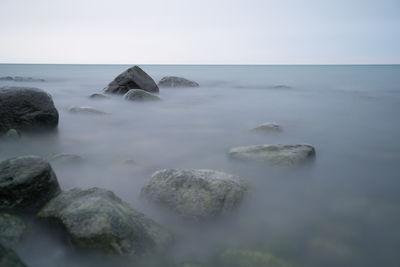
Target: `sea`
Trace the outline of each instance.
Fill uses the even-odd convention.
[[[163,76],[179,76],[198,82],[201,86],[190,88],[160,88],[159,96],[163,101],[149,102],[133,102],[124,100],[120,95],[112,95],[107,99],[90,99],[89,95],[101,92],[116,76],[133,65],[92,65],[0,64],[0,76],[21,76],[45,79],[43,82],[0,81],[0,86],[23,86],[43,89],[51,95],[59,114],[59,124],[56,133],[24,135],[17,141],[0,141],[0,160],[23,155],[37,155],[45,157],[51,154],[64,153],[79,155],[83,161],[78,163],[52,163],[62,190],[98,187],[110,190],[133,207],[174,233],[176,239],[163,257],[138,259],[81,253],[52,230],[34,225],[26,239],[14,249],[29,267],[98,266],[225,266],[309,266],[314,267],[377,266],[400,267],[400,65],[140,65],[157,83]],[[194,222],[181,219],[168,211],[150,205],[140,197],[140,191],[155,171],[166,168],[193,169],[210,169],[230,173],[246,181],[250,188],[243,202],[233,214],[205,222]],[[285,167],[232,160],[227,153],[231,147],[259,144],[312,144],[316,149],[316,158],[312,163],[303,166]],[[279,124],[282,130],[278,132],[256,132],[249,130],[268,121]],[[67,110],[73,106],[94,108],[104,111],[105,115],[72,113]],[[231,263],[224,263],[224,258],[232,256]]]

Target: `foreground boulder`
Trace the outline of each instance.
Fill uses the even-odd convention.
[[[254,145],[252,146],[248,146],[236,147],[229,150],[229,155],[233,158],[244,160],[248,160],[252,161],[263,162],[275,165],[296,165],[307,162],[315,158],[315,149],[310,145]]]
[[[189,219],[197,219],[212,218],[233,210],[241,203],[247,189],[246,185],[237,178],[229,174],[217,171],[203,169],[193,170],[166,169],[155,172],[146,185],[142,188],[141,192],[142,196],[156,203],[169,208],[173,210],[183,217]]]
[[[4,246],[0,243],[0,266],[3,267],[26,267],[26,266],[21,260],[17,254],[11,249]]]
[[[149,93],[143,90],[139,89],[131,89],[125,94],[123,98],[126,100],[133,101],[157,101],[161,100],[160,97],[157,96]]]
[[[40,209],[41,207],[60,192],[60,188],[56,177],[49,163],[40,157],[34,156],[23,156],[21,157],[11,158],[0,163],[0,210],[9,210],[27,213],[33,213]]]
[[[123,255],[128,254],[138,255],[153,252],[161,251],[171,240],[171,235],[166,230],[131,207],[116,196],[113,192],[99,188],[95,188],[84,190],[75,188],[60,194],[49,202],[38,214],[39,218],[62,225],[68,233],[73,243],[79,247],[90,249],[96,249],[107,253]]]
[[[28,229],[26,225],[22,219],[16,216],[6,213],[0,213],[0,243],[10,247],[15,245],[22,240],[26,233],[27,233]]]
[[[171,76],[167,76],[165,77],[164,77],[159,81],[158,86],[163,87],[198,87],[199,85],[199,84],[195,82],[181,77]]]
[[[12,129],[20,131],[26,131],[46,129],[52,129],[58,126],[59,115],[50,95],[40,89],[25,87],[0,87],[0,134]]]
[[[151,77],[138,66],[134,66],[125,71],[119,75],[105,88],[102,90],[106,93],[119,94],[123,94],[127,93],[131,89],[141,89],[145,91],[156,93],[160,91],[157,85]]]

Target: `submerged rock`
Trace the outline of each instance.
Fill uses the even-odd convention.
[[[68,163],[66,164],[72,163],[70,164],[77,163],[81,163],[83,162],[83,158],[81,156],[74,154],[63,153],[59,153],[57,154],[51,154],[46,157],[47,160],[51,162],[58,163]]]
[[[236,147],[229,150],[229,155],[233,158],[244,160],[248,160],[267,163],[275,165],[296,165],[307,162],[315,158],[315,149],[310,145],[254,145],[252,146],[246,146]]]
[[[163,87],[198,87],[199,85],[199,84],[195,82],[184,78],[173,76],[167,76],[165,77],[164,77],[159,81],[158,86]]]
[[[109,97],[103,94],[98,93],[94,93],[90,95],[89,98],[94,99],[108,99]]]
[[[137,211],[124,202],[111,191],[98,188],[93,188],[86,190],[75,188],[60,194],[49,202],[38,214],[39,218],[62,225],[66,230],[74,244],[82,248],[93,249],[97,249],[103,252],[114,254],[129,254],[138,255],[148,253],[161,251],[170,243],[172,235],[153,221]]]
[[[132,89],[128,91],[123,97],[125,100],[136,101],[157,101],[161,100],[160,97],[157,96],[149,93],[143,90],[139,89]]]
[[[229,174],[217,171],[201,169],[195,170],[166,169],[155,172],[148,182],[141,190],[141,195],[156,203],[167,207],[173,210],[183,217],[190,219],[199,219],[215,217],[233,210],[240,204],[245,194],[247,187],[241,180]]]
[[[22,219],[16,216],[6,213],[0,213],[0,243],[1,243],[7,246],[13,246],[22,240],[22,239],[27,232],[28,229],[26,225]]]
[[[57,128],[59,115],[57,110],[50,95],[40,89],[25,87],[0,87],[0,133],[8,131],[10,129],[14,129],[20,131],[26,131]]]
[[[272,122],[273,123],[265,123],[260,125],[256,127],[251,129],[251,131],[256,132],[276,132],[281,131],[280,125],[276,123]]]
[[[28,77],[16,76],[14,77],[10,76],[6,76],[4,77],[0,77],[0,81],[8,81],[25,82],[42,82],[46,81],[44,79]]]
[[[20,137],[20,133],[15,129],[10,129],[4,134],[4,138],[8,139],[9,140],[19,140],[21,136]]]
[[[0,266],[3,267],[26,267],[26,266],[21,260],[17,254],[11,249],[6,247],[0,243]]]
[[[145,91],[156,93],[160,91],[157,85],[151,77],[138,66],[135,66],[128,69],[116,77],[103,91],[106,93],[119,94],[123,94],[127,93],[131,89],[141,89]]]
[[[33,213],[40,209],[41,207],[60,192],[60,188],[56,176],[48,162],[37,156],[23,156],[19,157],[13,158],[0,162],[0,210],[6,210],[19,211],[27,213]]]
[[[240,267],[244,266],[259,267],[287,267],[291,266],[285,261],[277,257],[271,253],[267,250],[261,249],[247,249],[233,248],[229,248],[224,250],[221,254],[218,259],[218,266],[225,267]]]
[[[107,113],[100,110],[94,109],[96,108],[88,107],[70,107],[68,111],[72,113],[86,114],[90,114],[101,115],[107,114]]]

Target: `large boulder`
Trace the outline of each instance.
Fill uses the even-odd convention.
[[[131,89],[141,89],[145,91],[155,93],[159,92],[159,89],[157,85],[151,77],[138,66],[135,66],[128,69],[119,75],[105,88],[102,90],[106,93],[119,94],[123,94],[127,93]]]
[[[0,243],[1,243],[8,246],[13,246],[20,242],[28,231],[28,227],[27,226],[22,219],[16,216],[6,213],[0,213]]]
[[[157,101],[161,100],[160,97],[157,96],[149,93],[143,90],[139,89],[132,89],[128,91],[123,97],[125,100],[134,101]]]
[[[142,196],[156,203],[169,208],[173,210],[184,218],[197,220],[215,217],[233,210],[240,204],[245,194],[247,187],[241,180],[229,174],[218,171],[202,169],[192,170],[166,169],[155,172],[146,185],[142,188],[141,193]]]
[[[0,87],[0,134],[5,132],[10,129],[15,129],[19,131],[26,131],[46,129],[52,129],[58,126],[59,115],[57,110],[50,95],[40,89],[25,87]]]
[[[120,199],[112,192],[104,189],[96,188],[85,190],[76,188],[63,192],[53,199],[38,213],[38,218],[61,225],[65,228],[74,244],[82,248],[99,250],[106,253],[122,255],[138,255],[162,251],[168,244],[171,240],[171,234],[153,221],[131,207]]]
[[[236,147],[229,150],[229,155],[233,158],[243,160],[247,160],[259,162],[268,163],[274,165],[296,165],[307,162],[315,158],[315,150],[313,146],[309,145],[303,145],[260,145],[246,146]]]
[[[11,249],[4,246],[0,243],[0,266],[3,267],[26,267],[26,266],[21,260],[17,254]]]
[[[41,207],[60,192],[60,188],[56,176],[48,162],[37,156],[24,156],[13,158],[0,162],[0,210],[8,210],[29,213],[33,213],[40,209]]]
[[[181,77],[171,76],[167,76],[165,77],[164,77],[159,81],[158,86],[163,87],[198,87],[199,85],[199,84],[195,82]]]

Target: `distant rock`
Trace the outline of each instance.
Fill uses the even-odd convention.
[[[229,174],[217,171],[201,169],[195,170],[166,169],[155,172],[148,182],[141,190],[141,195],[157,204],[167,207],[176,212],[181,216],[188,219],[202,219],[216,217],[222,214],[230,212],[236,208],[241,202],[245,194],[247,187],[241,180]]]
[[[27,267],[21,260],[17,254],[11,249],[6,247],[0,243],[0,266],[3,267]]]
[[[97,188],[93,188],[86,190],[76,188],[63,192],[49,202],[38,214],[38,218],[62,226],[66,231],[74,244],[82,248],[98,250],[106,253],[122,255],[138,255],[157,252],[161,252],[171,242],[172,238],[171,234],[153,221],[137,211],[124,202],[112,192],[104,189]]]
[[[56,176],[48,162],[37,156],[23,156],[14,158],[13,158],[0,162],[0,210],[7,210],[28,213],[28,214],[33,213],[41,208],[46,203],[60,192],[60,188]]]
[[[229,154],[232,158],[268,163],[274,165],[296,165],[307,162],[315,158],[315,149],[310,145],[254,145],[252,146],[246,146],[236,147],[229,150]]]
[[[22,219],[16,216],[6,213],[0,213],[0,243],[5,245],[11,247],[15,245],[20,242],[28,231],[28,228]]]
[[[42,79],[29,77],[16,76],[14,77],[10,76],[6,76],[4,77],[0,77],[0,81],[7,81],[24,82],[43,82],[46,80]]]
[[[275,89],[291,89],[291,87],[287,85],[276,85],[272,87]]]
[[[281,131],[281,128],[279,124],[272,122],[273,123],[268,122],[260,125],[256,127],[251,129],[251,131],[256,132],[276,132]]]
[[[107,114],[106,112],[90,107],[79,107],[75,106],[68,109],[69,112],[74,113],[83,114],[87,114],[102,115]]]
[[[57,163],[72,164],[81,163],[83,162],[83,158],[80,156],[75,154],[61,153],[57,153],[55,154],[51,154],[46,157],[47,160],[53,163]]]
[[[173,76],[167,76],[165,77],[164,77],[159,81],[158,86],[163,87],[198,87],[199,85],[199,84],[195,82],[184,78]]]
[[[123,97],[125,100],[134,101],[157,101],[161,100],[161,98],[155,95],[149,93],[143,90],[139,89],[132,89],[128,91]]]
[[[134,66],[125,71],[115,78],[103,91],[106,93],[119,94],[123,94],[127,93],[131,89],[141,89],[148,92],[157,93],[160,91],[157,85],[151,77],[138,66]]]
[[[53,129],[57,127],[59,118],[58,112],[54,105],[53,101],[50,95],[40,89],[25,87],[0,87],[0,133],[5,133],[10,129],[14,129],[18,131],[27,131],[49,129]]]
[[[103,94],[98,93],[94,93],[90,95],[89,98],[94,99],[106,99],[110,98],[110,97]]]

